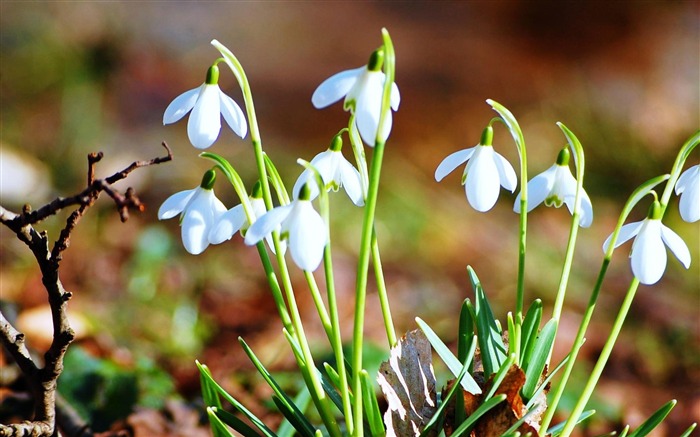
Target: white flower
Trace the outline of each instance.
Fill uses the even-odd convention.
[[[317,170],[327,188],[336,191],[342,186],[355,205],[360,206],[364,205],[364,199],[361,179],[359,172],[350,162],[345,159],[340,150],[334,150],[335,142],[333,146],[324,152],[320,153],[313,158],[310,165]],[[307,168],[302,173],[297,180],[293,188],[293,194],[295,198],[298,197],[300,190],[306,183],[309,188],[311,201],[318,196],[319,192],[315,179],[313,169]]]
[[[700,220],[700,165],[696,165],[689,168],[682,173],[675,186],[675,193],[680,196],[679,211],[682,219],[688,222],[694,222]]]
[[[188,136],[193,146],[199,149],[205,149],[209,147],[215,142],[219,135],[221,127],[221,114],[227,123],[236,134],[243,139],[247,133],[247,125],[243,112],[236,102],[221,91],[218,85],[218,67],[213,66],[209,69],[206,82],[199,87],[185,92],[174,99],[165,110],[163,124],[170,124],[178,121],[186,114],[191,111],[188,123]]]
[[[543,202],[548,206],[554,206],[558,208],[565,204],[571,214],[573,214],[577,182],[572,174],[568,165],[569,155],[568,149],[563,149],[560,153],[556,163],[547,170],[534,177],[527,185],[528,203],[528,212]],[[579,223],[581,227],[588,227],[592,224],[593,215],[592,204],[586,192],[582,189],[581,196],[581,210]],[[517,195],[514,206],[514,211],[520,214],[520,206],[521,194]]]
[[[210,244],[219,244],[232,238],[235,233],[240,231],[243,237],[250,226],[247,218],[242,203],[225,212],[220,216],[217,222],[210,232],[208,237]],[[250,200],[253,216],[253,223],[267,213],[264,200],[260,197],[251,196]],[[273,253],[275,252],[274,245],[271,234],[266,236],[266,240]],[[283,253],[286,249],[286,243],[283,241],[280,242]]]
[[[290,204],[274,208],[258,219],[248,230],[245,237],[245,244],[250,245],[257,244],[260,240],[270,234],[279,225],[281,238],[287,239],[289,248],[293,259],[297,266],[304,270],[313,271],[320,265],[325,247],[328,241],[327,227],[323,219],[315,210],[310,200],[298,198],[293,200]],[[305,189],[301,191],[303,197]]]
[[[517,179],[514,169],[504,157],[493,150],[489,135],[485,132],[491,128],[487,127],[480,144],[474,147],[455,152],[449,155],[440,163],[435,172],[435,179],[439,182],[448,174],[464,163],[468,161],[462,177],[462,183],[465,187],[466,195],[471,206],[478,211],[483,212],[490,210],[496,204],[501,186],[513,193],[517,185]]]
[[[651,285],[659,281],[665,270],[667,262],[667,256],[664,243],[682,264],[686,269],[690,267],[691,258],[689,250],[683,240],[673,231],[662,223],[660,218],[651,218],[661,214],[650,213],[650,216],[642,221],[625,225],[620,229],[615,248],[636,236],[630,253],[632,273],[643,284]],[[607,252],[612,235],[606,239],[603,245],[603,251]],[[658,209],[657,202],[651,209]]]
[[[378,125],[381,112],[383,89],[386,76],[381,70],[381,57],[376,50],[372,56],[368,65],[355,69],[343,71],[334,75],[322,82],[312,95],[312,103],[318,109],[326,107],[345,97],[344,104],[345,111],[351,109],[355,115],[357,128],[364,142],[369,146],[373,147],[377,138]],[[390,106],[394,111],[398,110],[400,99],[399,89],[396,84],[392,83],[390,99]],[[392,123],[392,113],[388,110],[379,140],[385,141],[389,135]]]
[[[168,219],[180,214],[181,235],[184,247],[189,253],[197,255],[203,252],[209,245],[209,233],[221,215],[226,211],[226,207],[215,195],[213,189],[214,173],[210,169],[205,175],[200,186],[194,189],[179,192],[166,199],[159,209],[157,217],[161,220]]]

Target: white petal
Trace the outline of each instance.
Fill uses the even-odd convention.
[[[700,165],[696,165],[691,167],[684,171],[676,182],[675,191],[677,195],[682,194],[687,187],[694,182],[700,181]]]
[[[493,159],[495,163],[498,173],[500,180],[500,185],[511,192],[514,192],[517,185],[517,177],[515,172],[511,164],[501,155],[493,150]]]
[[[313,208],[311,202],[307,201],[300,201],[295,206],[294,214],[290,214],[288,226],[289,234],[289,244],[292,257],[297,266],[304,270],[313,271],[319,266],[323,258],[324,249],[328,239],[327,231],[325,223],[321,217]]]
[[[217,217],[226,210],[222,203],[216,198],[212,190],[200,189],[196,195],[190,201],[183,215],[183,219],[181,225],[181,233],[184,247],[190,253],[196,255],[202,253],[209,245],[208,234]]]
[[[247,134],[247,123],[243,112],[239,105],[231,98],[222,92],[220,92],[221,113],[229,126],[239,137],[244,138]]]
[[[690,168],[683,173],[678,180],[675,189],[677,194],[680,194],[679,211],[682,219],[687,222],[691,223],[700,220],[700,164]]]
[[[192,197],[198,189],[196,189],[187,190],[176,193],[167,198],[160,207],[158,213],[158,218],[161,220],[172,218],[183,211]]]
[[[364,200],[360,173],[352,164],[343,158],[338,164],[338,171],[340,174],[340,179],[343,187],[348,195],[355,205],[360,206],[364,205]]]
[[[392,86],[390,98],[390,104],[391,108],[395,111],[397,111],[400,103],[400,95],[398,87],[395,82],[394,84],[393,82]]]
[[[653,220],[647,219],[634,242],[632,247],[631,260],[632,271],[642,284],[650,285],[658,282],[666,268],[667,260],[667,254],[661,236],[660,228],[661,224],[660,220]]]
[[[245,245],[254,245],[272,232],[278,226],[284,221],[292,210],[294,203],[274,208],[257,219],[250,227],[247,231],[245,237]]]
[[[208,237],[210,244],[218,244],[231,239],[233,235],[241,229],[246,222],[246,218],[243,206],[240,204],[223,213],[219,218],[217,222],[211,230]]]
[[[593,210],[591,201],[584,189],[581,193],[581,211],[579,225],[582,227],[586,228],[591,226],[593,219]]]
[[[687,246],[680,236],[673,231],[661,223],[661,237],[671,251],[686,269],[690,268],[691,258],[690,252]]]
[[[219,134],[221,126],[220,105],[220,90],[218,85],[205,85],[193,109],[188,122],[188,136],[193,146],[199,149],[205,149],[211,146],[217,138]]]
[[[500,184],[498,170],[495,160],[493,158],[494,153],[492,147],[477,146],[477,149],[468,164],[465,170],[466,176],[465,187],[467,198],[471,206],[476,210],[480,212],[485,212],[491,209],[497,201],[500,189]]]
[[[300,175],[297,179],[294,186],[292,190],[293,198],[297,199],[300,191],[304,184],[308,184],[310,192],[310,199],[313,199],[318,196],[318,188],[314,176],[313,171],[309,169],[305,169]]]
[[[365,70],[365,66],[356,69],[348,70],[338,73],[325,80],[314,92],[312,96],[312,104],[319,109],[330,105],[338,101],[348,93],[355,83],[358,77]]]
[[[645,221],[639,221],[637,222],[630,223],[621,227],[614,247],[616,248],[623,244],[638,234],[641,228]],[[603,252],[607,252],[612,236],[612,234],[607,238],[603,244]]]
[[[355,98],[355,108],[356,124],[361,137],[368,146],[373,147],[377,138],[378,125],[381,112],[382,96],[383,90],[384,74],[380,72],[365,72],[359,79],[345,100]],[[391,114],[389,113],[382,136],[381,140],[385,140],[391,127]],[[353,96],[354,92],[358,94]]]
[[[537,175],[527,183],[527,190],[528,212],[529,212],[544,201],[548,196],[554,184],[557,164],[556,164],[545,171]],[[521,193],[519,193],[515,199],[514,210],[516,213],[520,213],[520,209]]]
[[[193,108],[200,92],[200,91],[204,85],[199,87],[185,92],[177,97],[169,104],[164,113],[163,120],[163,124],[170,124],[178,121]]]
[[[461,150],[453,153],[444,158],[435,171],[435,178],[438,183],[448,174],[455,170],[456,168],[470,159],[476,148],[472,147],[467,149]]]

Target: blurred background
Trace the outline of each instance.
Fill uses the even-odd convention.
[[[681,144],[699,128],[700,32],[696,1],[555,2],[537,1],[399,2],[0,2],[0,146],[2,206],[18,212],[26,201],[37,207],[55,197],[74,194],[84,189],[87,152],[104,151],[97,177],[105,177],[135,161],[163,155],[162,140],[172,146],[174,162],[136,171],[118,187],[133,186],[148,208],[122,225],[110,201],[102,199],[79,224],[62,264],[62,282],[75,295],[69,306],[79,337],[61,381],[62,393],[104,430],[126,420],[133,429],[158,420],[135,419],[133,413],[173,407],[166,398],[196,406],[199,389],[194,359],[207,363],[223,384],[265,417],[269,396],[236,340],[242,335],[268,367],[283,376],[294,368],[255,250],[245,247],[239,236],[196,257],[182,249],[177,221],[158,222],[157,207],[172,193],[197,186],[208,165],[188,143],[185,121],[163,127],[162,112],[174,97],[199,85],[218,53],[209,43],[214,37],[230,48],[244,65],[251,84],[264,146],[290,187],[300,171],[295,158],[312,159],[348,121],[340,103],[319,112],[309,100],[317,85],[336,72],[361,66],[381,43],[381,27],[389,29],[397,52],[397,80],[402,100],[387,147],[376,221],[397,332],[415,329],[414,316],[424,318],[448,343],[455,339],[459,304],[472,294],[465,267],[474,266],[501,321],[514,307],[517,270],[517,216],[511,211],[515,196],[503,191],[496,208],[484,215],[468,207],[457,171],[439,184],[432,178],[435,168],[448,153],[477,144],[482,129],[495,114],[485,102],[488,97],[508,107],[519,120],[527,141],[531,176],[549,168],[566,141],[554,122],[563,121],[580,139],[586,152],[586,186],[596,214],[591,228],[581,230],[555,360],[567,353],[602,262],[601,244],[613,228],[625,199],[640,183],[670,170]],[[656,285],[640,287],[629,318],[592,404],[599,412],[580,435],[594,435],[639,422],[671,398],[680,402],[656,435],[677,435],[700,416],[700,228],[680,220],[675,197],[664,220],[690,247],[693,262],[688,272],[671,255],[665,277]],[[28,249],[4,228],[0,230],[2,304],[40,352],[51,338],[41,278]],[[540,297],[551,312],[569,229],[569,216],[565,209],[538,208],[529,216],[526,303]],[[346,333],[351,331],[355,260],[362,213],[342,194],[333,197],[336,280]],[[572,387],[581,386],[600,350],[631,278],[627,244],[615,253]],[[211,150],[228,158],[250,186],[255,180],[251,145],[225,128]],[[329,353],[301,276],[295,276],[303,316],[320,358]],[[385,360],[386,342],[374,292],[369,296],[366,334],[376,346],[369,360]],[[125,407],[119,412],[100,393],[80,391],[90,378],[99,378],[129,392],[102,387]],[[494,147],[517,167],[517,152],[507,131],[497,124]],[[219,86],[241,104],[242,99],[233,75],[223,67]],[[232,189],[220,182],[215,192],[230,208],[238,203]],[[64,214],[38,225],[55,238],[64,223]],[[13,390],[5,388],[2,412],[9,418]],[[641,220],[646,215],[646,201],[633,212],[630,220]],[[696,150],[685,167],[699,163]],[[168,422],[186,414],[171,412]],[[287,384],[298,383],[291,372]],[[573,399],[563,400],[563,412]]]

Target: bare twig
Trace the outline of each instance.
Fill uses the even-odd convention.
[[[0,206],[0,222],[12,230],[21,241],[25,243],[32,252],[42,273],[42,282],[47,292],[53,323],[53,341],[44,355],[43,367],[39,366],[31,357],[25,343],[24,335],[14,328],[0,310],[0,341],[15,361],[28,382],[34,398],[34,421],[10,425],[0,425],[0,437],[33,437],[57,435],[56,422],[56,382],[63,369],[63,358],[75,335],[69,325],[66,311],[67,303],[73,294],[65,290],[59,278],[59,267],[63,252],[69,247],[71,234],[84,214],[104,192],[114,201],[122,221],[127,221],[129,207],[143,211],[143,205],[130,187],[123,195],[111,185],[125,178],[136,169],[172,160],[172,153],[167,144],[163,143],[168,155],[146,161],[136,161],[126,168],[105,179],[95,179],[95,165],[102,159],[102,152],[88,154],[87,186],[82,192],[67,198],[58,198],[34,211],[27,204],[19,215]],[[69,216],[58,238],[50,251],[47,232],[37,232],[33,225],[70,206],[78,206]],[[81,425],[81,435],[89,435],[92,431]]]

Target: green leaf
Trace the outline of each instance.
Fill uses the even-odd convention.
[[[270,180],[279,200],[282,205],[286,205],[290,203],[289,197],[283,181],[279,173],[274,164],[267,154],[263,153],[265,165],[267,169],[268,176]]]
[[[540,299],[536,299],[531,305],[527,312],[522,325],[521,352],[520,365],[523,370],[526,370],[534,349],[534,345],[536,341],[538,329],[541,322],[543,311],[542,302]]]
[[[362,388],[362,397],[366,419],[370,429],[372,437],[383,437],[385,434],[385,430],[382,415],[377,402],[377,396],[368,372],[364,369],[360,371],[360,380]]]
[[[564,428],[566,421],[565,421],[551,427],[547,430],[546,435],[549,435],[551,437],[556,437],[561,433]],[[589,410],[582,413],[578,419],[577,424],[582,422],[590,417],[595,414],[595,410]]]
[[[664,405],[654,413],[638,427],[635,431],[630,434],[630,437],[643,437],[647,435],[661,423],[667,416],[675,406],[678,402],[675,400],[671,400]]]
[[[499,103],[491,99],[487,99],[486,101],[501,117],[505,123],[518,147],[519,153],[524,147],[524,137],[521,129],[516,119],[513,115],[509,110]]]
[[[214,432],[216,436],[220,435],[225,436],[233,436],[224,424],[229,426],[241,434],[245,437],[258,437],[261,435],[243,421],[231,413],[222,409],[210,407],[206,409]]]
[[[557,329],[557,319],[551,319],[542,329],[536,341],[530,362],[526,371],[526,380],[522,390],[523,397],[528,400],[532,398],[546,364],[547,358],[550,354],[554,341]]]
[[[306,411],[311,400],[311,395],[306,386],[304,386],[293,400],[293,403],[298,406],[299,410],[303,412]],[[293,437],[296,431],[292,424],[285,418],[281,424],[277,432],[278,437]]]
[[[529,411],[534,406],[532,405],[539,394],[549,383],[552,379],[564,365],[569,360],[570,356],[568,353],[567,355],[552,371],[548,372],[547,376],[534,392],[531,398],[526,405],[526,407]]]
[[[488,393],[484,398],[486,400],[490,399],[496,392],[498,388],[507,374],[509,370],[515,362],[516,358],[515,354],[511,354],[506,361],[505,360],[494,377],[492,385]]]
[[[208,380],[207,383],[212,385],[220,395],[230,403],[237,410],[249,419],[259,430],[263,432],[263,435],[269,437],[276,437],[276,434],[269,428],[257,417],[219,385],[213,378],[209,370],[200,364],[196,363],[201,375],[203,375]]]
[[[619,437],[626,437],[628,435],[630,428],[630,426],[628,425],[626,425],[621,432]]]
[[[315,429],[295,404],[291,398],[285,393],[257,357],[252,350],[240,336],[239,341],[249,358],[263,378],[272,389],[278,400],[273,399],[283,415],[292,423],[302,436],[311,437],[315,434]]]
[[[226,426],[216,414],[218,409],[214,407],[207,407],[207,413],[214,437],[235,437],[229,430]],[[258,437],[256,433],[253,432],[253,434],[248,434],[248,437]]]
[[[421,437],[429,435],[431,430],[435,427],[441,428],[444,415],[446,411],[446,408],[450,403],[452,399],[458,391],[457,389],[461,386],[461,381],[467,373],[469,366],[465,364],[453,384],[448,393],[442,400],[437,410],[426,425],[421,433]],[[471,347],[468,356],[472,356],[477,342],[475,337],[472,337]],[[456,419],[455,423],[459,423]]]
[[[205,377],[203,372],[200,372],[200,384],[202,388],[202,394],[205,405],[209,407],[222,408],[220,398],[214,386],[210,384],[210,379]],[[208,368],[205,364],[201,364],[199,361],[196,361],[197,366],[203,369],[208,373],[210,373]]]
[[[457,358],[462,363],[467,362],[467,354],[469,349],[469,345],[474,335],[474,319],[469,309],[469,299],[465,299],[462,305],[460,313],[458,336],[458,349]]]
[[[503,342],[501,329],[494,316],[489,303],[479,280],[471,266],[467,267],[476,297],[476,321],[481,357],[484,369],[484,373],[487,378],[491,375],[499,368],[506,359],[506,354],[507,350]]]
[[[516,431],[530,416],[536,412],[537,412],[538,408],[534,408],[529,410],[528,411],[528,412],[516,422],[503,434],[504,436],[511,435],[519,435],[520,433]],[[540,405],[538,403],[537,407]]]
[[[697,423],[693,423],[680,437],[689,437],[690,435],[694,430],[697,426]]]
[[[460,362],[430,327],[421,318],[416,318],[415,320],[428,339],[433,348],[443,361],[451,372],[456,376],[460,374],[463,366]],[[467,391],[473,394],[481,394],[481,389],[471,375],[468,374],[462,381],[462,387]],[[473,353],[466,362],[470,364],[473,357]]]
[[[458,437],[465,433],[469,433],[471,429],[475,424],[477,420],[487,412],[506,399],[507,396],[504,394],[499,394],[486,401],[455,430],[452,435],[454,437]]]

